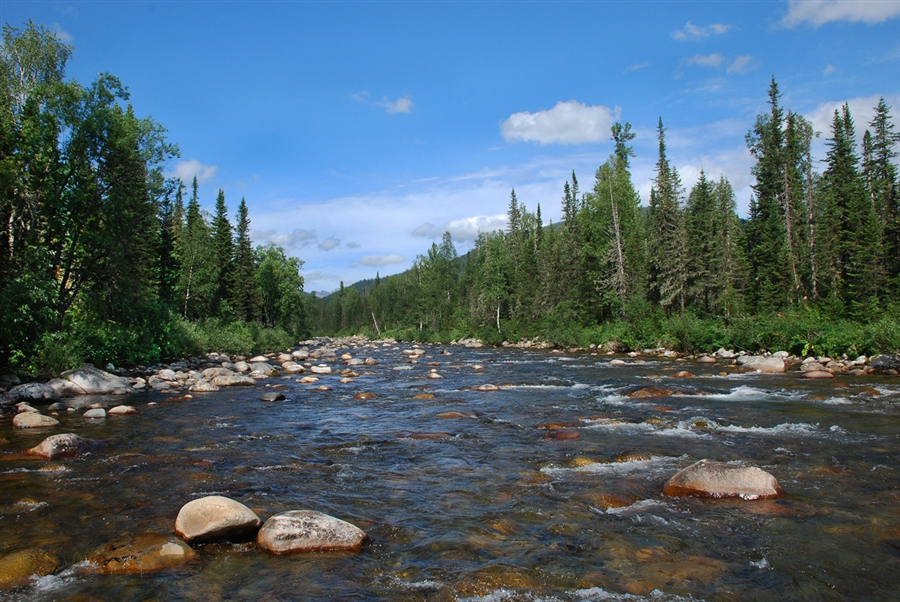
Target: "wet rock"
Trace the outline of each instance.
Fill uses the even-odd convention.
[[[62,373],[59,378],[53,380],[47,383],[63,397],[90,394],[125,394],[132,393],[133,389],[126,379],[108,373],[87,364],[81,368]]]
[[[17,414],[24,413],[39,413],[40,411],[29,404],[25,402],[21,402],[16,404],[15,408]]]
[[[805,371],[802,376],[807,379],[830,379],[834,378],[833,373],[826,371]]]
[[[96,444],[92,441],[84,438],[72,433],[65,433],[50,436],[44,439],[41,443],[26,452],[47,459],[55,459],[74,456],[89,450]]]
[[[307,510],[297,510],[283,513],[270,517],[259,531],[257,538],[257,545],[264,550],[276,554],[286,554],[316,552],[339,551],[358,552],[366,538],[366,534],[359,528],[345,521],[318,512]]]
[[[250,372],[250,364],[245,361],[239,361],[235,362],[232,368],[233,371],[239,373]]]
[[[354,399],[361,400],[365,400],[374,399],[378,397],[376,394],[368,392],[363,392],[356,395]]]
[[[47,407],[47,411],[56,412],[61,411],[65,411],[68,409],[66,405],[60,402],[56,402]]]
[[[644,387],[631,392],[627,394],[627,397],[637,399],[646,399],[664,397],[673,395],[675,391],[661,387],[652,386],[650,387]]]
[[[872,360],[869,365],[873,372],[877,374],[891,374],[895,375],[900,373],[900,355],[896,354],[891,354],[889,355],[879,355]]]
[[[221,496],[207,496],[187,503],[180,509],[175,522],[175,531],[178,536],[189,542],[196,543],[207,543],[215,541],[226,541],[239,542],[252,540],[262,523],[257,515],[246,506],[234,500]]]
[[[300,374],[305,372],[306,370],[303,366],[293,361],[291,361],[282,363],[282,371],[286,374],[290,375],[295,374]]]
[[[235,375],[225,376],[217,376],[210,381],[211,384],[217,387],[242,386],[255,386],[256,382],[252,377],[236,374]]]
[[[311,384],[319,381],[318,377],[307,376],[302,378],[296,380],[297,383],[306,384]]]
[[[252,374],[258,374],[267,377],[276,377],[280,375],[280,372],[272,365],[266,362],[252,362],[250,366]]]
[[[367,357],[364,361],[365,366],[366,365],[377,365],[378,361],[373,358],[369,357]]]
[[[498,391],[501,389],[497,386],[492,384],[487,383],[479,386],[473,387],[473,391],[487,392]]]
[[[403,439],[422,440],[438,440],[452,438],[452,434],[444,432],[413,432],[409,433],[401,433],[397,435],[397,438]]]
[[[272,402],[285,400],[286,396],[282,393],[278,392],[271,392],[265,394],[261,396],[261,401],[268,402]]]
[[[60,395],[54,388],[47,384],[34,382],[15,386],[6,393],[6,401],[10,404],[14,404],[19,402],[40,401],[56,401],[60,399]]]
[[[58,565],[58,559],[52,554],[44,550],[33,548],[29,548],[8,553],[0,556],[0,588],[7,589],[22,585],[28,582],[31,576],[44,576],[53,573]]]
[[[296,350],[291,353],[292,358],[297,361],[302,361],[308,359],[310,354],[309,349],[302,349]]]
[[[701,356],[697,361],[702,364],[715,364],[717,361],[715,357],[709,356]]]
[[[82,417],[86,419],[105,419],[107,414],[106,410],[102,408],[94,408],[85,412]]]
[[[783,358],[777,357],[751,356],[743,356],[738,359],[738,364],[745,369],[759,372],[772,373],[784,372],[785,368],[785,363]]]
[[[218,376],[227,376],[235,374],[233,371],[222,367],[214,367],[203,370],[202,374],[204,378],[211,379]]]
[[[20,429],[33,428],[45,428],[58,426],[60,422],[52,417],[32,412],[18,413],[13,419],[13,426]]]
[[[107,413],[111,415],[123,415],[138,414],[137,410],[132,406],[124,405],[120,405],[109,409]]]
[[[577,430],[565,428],[561,428],[563,429],[553,430],[542,437],[547,440],[573,440],[579,438],[580,434]]]
[[[219,390],[219,387],[211,382],[204,380],[199,380],[189,387],[189,391],[194,392],[214,392]],[[233,375],[239,378],[244,378],[237,375]],[[222,375],[223,377],[228,378],[227,376]]]
[[[664,486],[662,492],[666,496],[686,496],[693,495],[716,498],[729,497],[740,497],[744,499],[769,499],[783,497],[785,493],[773,475],[758,468],[712,461],[703,459],[674,475]]]
[[[680,371],[673,373],[671,376],[674,378],[693,378],[694,376],[695,375],[690,372],[686,371]]]
[[[430,379],[443,379],[443,377],[439,374],[435,372],[432,372],[428,374],[427,378]]]
[[[609,365],[614,366],[624,366],[629,365],[624,360],[618,359],[614,359],[609,362]]]
[[[331,374],[332,370],[330,367],[322,365],[316,365],[310,367],[310,371],[315,374]]]
[[[105,573],[124,574],[152,572],[170,569],[198,557],[197,552],[184,542],[171,536],[151,533],[142,533],[123,538],[105,545],[90,554],[88,560]]]
[[[437,418],[450,419],[454,419],[465,418],[469,419],[477,417],[473,413],[469,412],[449,411],[447,412],[443,412],[436,415]]]

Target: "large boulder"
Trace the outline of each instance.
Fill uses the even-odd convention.
[[[94,446],[94,442],[72,433],[63,433],[48,437],[36,446],[28,450],[27,453],[39,456],[48,459],[54,459],[74,456],[84,452]]]
[[[712,461],[703,459],[674,475],[664,486],[662,492],[666,496],[695,496],[716,498],[731,497],[740,497],[744,499],[769,499],[783,497],[785,493],[773,475],[759,468]]]
[[[748,356],[742,356],[737,359],[738,364],[745,369],[759,372],[772,373],[785,372],[785,364],[784,359],[780,357]]]
[[[47,551],[35,548],[30,548],[11,552],[0,556],[0,588],[5,589],[23,585],[33,576],[44,576],[53,573],[58,565],[58,559]]]
[[[270,517],[259,531],[257,538],[257,544],[260,548],[276,554],[285,554],[309,552],[340,551],[358,552],[366,538],[366,534],[360,529],[345,521],[312,510],[297,510],[283,513]]]
[[[9,390],[6,395],[8,403],[14,404],[19,402],[44,401],[52,402],[60,399],[60,395],[54,388],[47,384],[33,382],[24,384],[18,385]]]
[[[220,376],[215,377],[210,381],[212,385],[217,387],[238,386],[252,386],[256,385],[256,381],[252,377],[235,374],[234,375]]]
[[[180,510],[175,521],[175,531],[178,536],[189,542],[198,543],[207,543],[217,541],[228,541],[237,542],[253,540],[262,522],[256,514],[246,506],[232,499],[221,496],[208,496],[188,502]]]
[[[891,374],[895,375],[900,373],[900,355],[896,354],[883,355],[878,356],[871,361],[870,366],[875,373],[882,374]]]
[[[122,574],[152,572],[172,568],[199,556],[189,545],[171,536],[151,533],[142,533],[123,538],[100,547],[89,555],[88,560],[103,572]]]
[[[20,429],[31,428],[42,428],[59,426],[60,422],[52,417],[37,413],[31,412],[24,412],[16,415],[13,419],[13,426]]]
[[[92,394],[128,394],[134,391],[127,380],[96,368],[87,364],[81,368],[64,372],[60,377],[49,382],[49,384],[62,397]]]

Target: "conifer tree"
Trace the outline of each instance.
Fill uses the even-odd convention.
[[[894,132],[894,125],[891,118],[890,109],[882,97],[875,109],[875,114],[866,133],[866,142],[864,146],[864,163],[863,168],[869,197],[882,226],[883,240],[883,263],[890,288],[895,292],[900,285],[900,195],[897,166],[894,162],[898,155],[896,148],[900,142],[900,133]]]
[[[216,305],[215,310],[221,315],[229,313],[233,302],[231,296],[232,273],[234,266],[234,245],[231,224],[228,219],[224,191],[220,189],[217,197],[215,213],[212,223],[212,242],[215,256],[217,288],[216,295]]]
[[[232,272],[232,297],[236,316],[240,319],[248,322],[253,320],[257,317],[260,300],[256,284],[256,269],[253,250],[249,232],[250,223],[246,202],[243,197],[238,207],[234,247],[235,251],[234,260],[234,268]]]

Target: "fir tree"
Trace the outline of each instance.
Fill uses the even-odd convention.
[[[232,226],[228,219],[224,191],[220,189],[217,197],[215,213],[212,223],[212,243],[215,255],[217,279],[217,312],[221,315],[228,314],[233,303],[231,296],[232,272],[234,268],[234,244],[232,236]]]
[[[260,300],[256,285],[256,269],[252,245],[249,234],[250,221],[248,217],[248,208],[243,197],[238,207],[234,247],[235,251],[234,260],[234,268],[232,272],[232,297],[236,316],[240,319],[246,321],[252,321],[257,317]]]

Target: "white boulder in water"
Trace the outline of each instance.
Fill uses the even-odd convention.
[[[704,459],[684,469],[675,475],[663,486],[662,494],[669,496],[696,496],[717,498],[730,497],[740,497],[744,499],[769,499],[783,497],[785,493],[773,475],[759,468],[712,461]]]
[[[334,551],[345,551],[358,552],[366,538],[366,534],[359,528],[345,521],[312,510],[298,510],[287,512],[270,517],[259,531],[256,544],[261,548],[276,554]]]
[[[62,373],[59,378],[53,380],[47,383],[63,397],[90,394],[123,394],[132,393],[133,389],[126,379],[108,373],[87,364],[81,368]]]
[[[48,459],[54,459],[74,456],[87,450],[94,444],[89,440],[72,433],[64,433],[50,436],[46,438],[38,445],[28,450],[28,453]]]
[[[759,372],[776,373],[785,371],[785,363],[783,358],[779,357],[749,356],[741,356],[738,360],[738,364],[745,369],[752,370]]]
[[[227,541],[238,542],[252,540],[259,529],[262,521],[250,508],[232,499],[221,496],[207,496],[189,502],[181,508],[176,518],[175,531],[178,536],[189,542],[204,543],[216,541]]]

